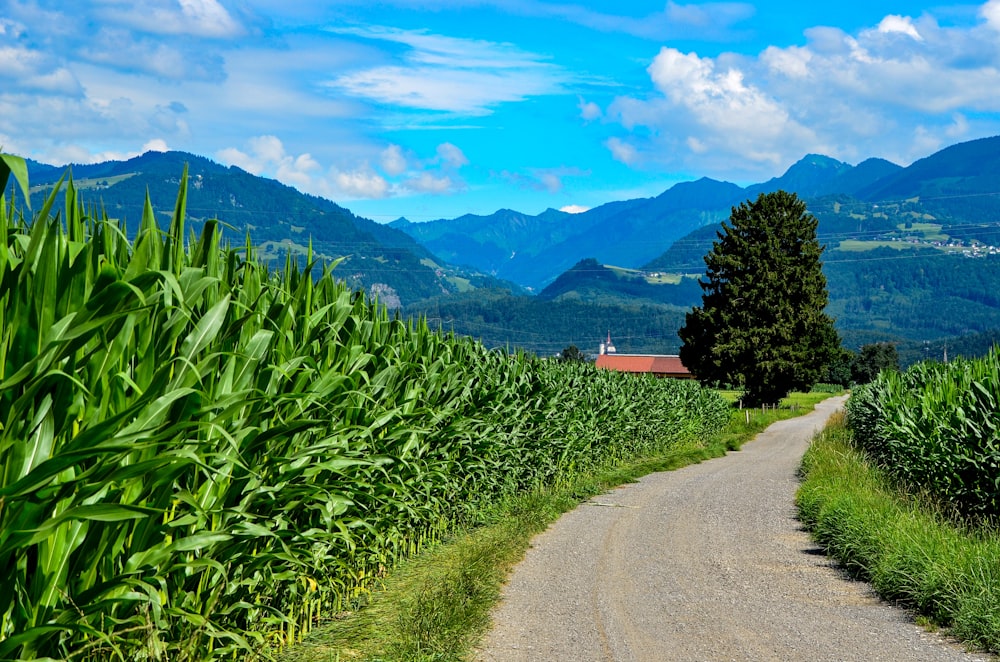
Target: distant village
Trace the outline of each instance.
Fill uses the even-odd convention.
[[[896,235],[887,235],[877,241],[888,241],[908,244],[917,247],[930,247],[971,258],[981,258],[991,255],[1000,254],[1000,247],[973,240],[965,241],[953,238],[943,239],[928,239],[911,235],[901,237]]]

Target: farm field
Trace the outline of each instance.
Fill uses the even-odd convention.
[[[593,472],[695,443],[718,432],[729,419],[730,406],[717,394],[690,382],[639,380],[589,367],[488,350],[477,343],[432,332],[422,323],[405,323],[333,279],[328,266],[266,268],[250,246],[225,247],[218,224],[207,222],[199,236],[189,236],[185,226],[186,178],[182,178],[169,230],[159,230],[148,203],[135,239],[84,202],[71,182],[31,215],[4,203],[0,220],[7,236],[0,249],[0,396],[2,460],[0,554],[9,578],[0,596],[0,658],[149,659],[194,660],[231,659],[292,644],[322,616],[357,605],[400,561],[455,530],[487,519],[494,504]]]

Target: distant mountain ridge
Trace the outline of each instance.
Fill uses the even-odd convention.
[[[734,184],[703,178],[697,181],[680,183],[656,197],[612,202],[576,215],[550,209],[534,217],[509,210],[501,210],[489,216],[465,216],[421,223],[398,220],[389,225],[410,235],[430,251],[455,264],[468,266],[527,287],[539,289],[585,256],[595,256],[603,262],[635,266],[652,259],[694,228],[728,218],[731,206],[740,200],[744,190]]]
[[[420,223],[393,224],[435,253],[457,264],[463,264],[539,291],[583,258],[594,258],[600,263],[635,268],[655,263],[678,240],[701,227],[712,226],[727,218],[733,205],[779,189],[796,192],[821,219],[820,231],[841,232],[859,225],[850,210],[861,209],[872,218],[859,230],[881,231],[888,221],[871,212],[878,203],[912,201],[909,212],[915,218],[923,216],[954,224],[1000,218],[1000,136],[953,145],[905,167],[874,157],[853,166],[827,156],[809,153],[779,177],[746,187],[707,178],[676,184],[657,197],[607,203],[573,217],[551,209],[535,217],[506,209],[489,216],[471,216]]]
[[[986,338],[1000,327],[1000,170],[1000,139],[994,138],[953,146],[904,168],[871,159],[849,170],[826,158],[808,157],[791,169],[788,177],[771,180],[765,188],[780,188],[796,183],[817,195],[809,200],[810,211],[819,218],[819,240],[828,247],[823,257],[830,295],[829,312],[834,318],[847,346],[856,349],[861,343],[889,341],[907,343],[911,360],[919,355],[911,349],[921,343],[940,345],[946,339],[978,334]],[[678,274],[703,275],[705,256],[722,227],[716,224],[696,229],[632,274],[584,261],[559,276],[540,296],[561,300],[602,302],[611,299],[649,301],[687,307],[700,304],[700,290]],[[828,192],[846,182],[862,183],[858,170],[881,175],[875,182],[854,190],[854,195]],[[673,281],[663,281],[663,271],[672,274]],[[943,238],[955,245],[942,248]]]
[[[225,240],[242,245],[248,233],[263,259],[282,260],[286,254],[303,264],[310,246],[316,259],[326,262],[343,259],[334,273],[353,287],[375,293],[390,307],[399,307],[420,299],[456,292],[471,286],[471,280],[480,279],[480,284],[496,285],[496,279],[455,272],[405,233],[358,216],[331,201],[302,193],[275,180],[259,177],[234,166],[226,167],[199,155],[181,152],[148,152],[132,159],[87,165],[51,166],[32,161],[27,163],[34,207],[38,208],[55,183],[69,170],[85,202],[97,205],[112,218],[124,219],[127,231],[134,232],[138,225],[147,191],[158,218],[165,222],[172,212],[184,166],[188,167],[187,217],[194,229],[207,218],[222,220]]]
[[[337,204],[205,158],[178,152],[148,153],[127,161],[71,166],[83,200],[136,228],[147,189],[159,219],[171,214],[184,162],[190,165],[188,215],[193,228],[208,217],[223,220],[227,241],[242,244],[248,232],[264,258],[282,261],[289,254],[301,263],[311,240],[314,256],[324,261],[344,256],[335,273],[353,287],[376,293],[385,304],[423,313],[458,331],[540,351],[559,350],[566,338],[545,325],[558,309],[561,329],[589,329],[585,335],[606,334],[609,321],[619,320],[634,348],[649,351],[675,350],[675,330],[668,327],[699,299],[696,277],[704,272],[704,256],[733,205],[775,189],[798,191],[819,221],[820,242],[827,244],[832,309],[849,344],[898,338],[917,343],[951,334],[982,333],[1000,326],[1000,256],[970,261],[930,245],[936,235],[1000,247],[1000,136],[953,145],[903,168],[882,159],[868,159],[854,166],[820,155],[807,155],[777,178],[747,187],[706,178],[678,184],[655,197],[611,202],[578,215],[551,209],[534,216],[508,209],[489,215],[412,224],[404,218],[385,226],[357,216]],[[35,207],[66,169],[28,161]],[[498,277],[532,287],[541,294],[525,302],[516,285],[503,283]],[[916,249],[894,241],[909,236],[925,237]],[[643,315],[665,315],[651,330]]]

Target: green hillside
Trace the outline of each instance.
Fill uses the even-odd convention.
[[[830,251],[823,257],[830,293],[829,313],[837,319],[837,326],[846,335],[850,332],[878,332],[886,339],[933,340],[1000,329],[1000,255],[991,255],[977,260],[926,248],[905,249],[880,248],[866,252]]]
[[[680,342],[675,331],[683,324],[685,309],[675,306],[612,298],[597,303],[569,299],[546,301],[536,297],[512,294],[509,290],[479,290],[474,293],[432,299],[407,306],[403,311],[404,316],[425,317],[431,327],[477,338],[488,348],[522,348],[542,356],[554,355],[570,345],[575,345],[586,353],[596,352],[598,344],[610,332],[619,352],[632,353],[676,353]]]
[[[576,301],[605,302],[635,299],[648,303],[667,304],[683,307],[689,307],[692,301],[697,301],[701,291],[697,277],[634,270],[602,265],[591,257],[580,262],[561,275],[550,285],[538,294],[538,299],[545,301]]]
[[[900,343],[901,353],[907,361],[919,360],[922,355],[941,356],[945,341],[964,348],[966,355],[981,355],[988,349],[993,335],[1000,329],[1000,254],[984,254],[980,257],[968,257],[968,249],[948,246],[939,225],[928,224],[911,228],[911,232],[936,238],[920,244],[852,240],[847,249],[828,249],[824,254],[824,269],[830,295],[828,313],[834,317],[846,347],[856,349],[863,344],[888,341]],[[610,299],[667,302],[682,308],[700,304],[700,291],[692,279],[679,279],[680,274],[704,268],[701,259],[715,237],[715,229],[704,228],[684,238],[657,260],[644,267],[645,278],[636,283],[634,275],[624,280],[604,266],[584,262],[560,277],[546,292],[558,299],[598,302]]]
[[[236,167],[225,167],[203,157],[179,152],[151,152],[127,161],[70,167],[75,185],[87,192],[87,200],[99,205],[112,218],[123,219],[130,237],[137,229],[146,192],[162,225],[173,211],[177,188],[185,163],[189,167],[188,216],[195,233],[206,219],[222,220],[225,241],[242,246],[248,233],[263,259],[279,263],[288,255],[303,264],[311,244],[314,258],[328,262],[343,260],[334,273],[353,287],[379,294],[383,301],[394,306],[478,285],[496,285],[495,279],[473,275],[447,266],[406,234],[355,215],[348,210],[328,200],[300,192],[276,181],[256,176]],[[32,165],[33,206],[37,208],[66,169]]]

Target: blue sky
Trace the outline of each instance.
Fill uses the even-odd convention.
[[[582,209],[619,199],[656,195],[677,182],[707,176],[746,185],[776,176],[807,153],[822,153],[854,164],[874,155],[905,165],[950,144],[1000,133],[1000,0],[966,4],[877,0],[804,3],[767,0],[744,2],[465,0],[346,0],[338,2],[272,0],[0,0],[0,148],[56,165],[130,157],[149,149],[182,149],[285,182],[381,222],[403,216],[419,221],[511,208],[532,214],[551,208]]]

